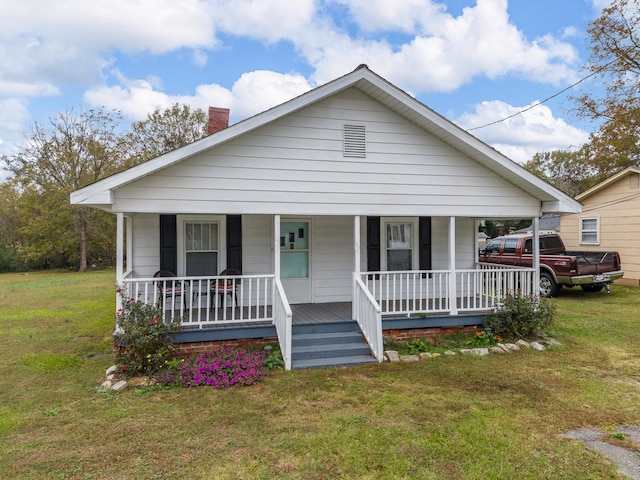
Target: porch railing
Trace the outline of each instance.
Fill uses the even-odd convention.
[[[447,271],[435,271],[402,271],[366,273],[361,273],[361,279],[368,290],[380,306],[382,315],[406,315],[426,313],[448,312],[450,308],[449,279],[451,272]]]
[[[144,303],[161,307],[166,315],[181,317],[183,326],[200,329],[212,325],[258,322],[272,322],[274,317],[272,306],[274,282],[275,276],[271,274],[259,275],[197,277],[176,277],[128,278],[124,280],[125,293],[131,298]]]
[[[383,343],[382,330],[381,307],[361,279],[356,275],[354,275],[354,282],[353,297],[355,318],[370,347],[373,354],[379,363],[383,361]]]
[[[508,293],[518,291],[527,295],[533,293],[534,270],[529,268],[506,267],[482,264],[476,269],[449,271],[444,270],[418,271],[373,272],[361,273],[361,280],[380,306],[382,315],[413,315],[437,313],[452,313],[452,305],[456,306],[455,312],[464,313],[484,311],[495,308]],[[452,291],[451,276],[455,276],[455,291]]]
[[[285,369],[290,371],[292,360],[292,311],[288,302],[282,285],[280,280],[276,278],[274,281],[274,301],[273,299],[274,310],[273,315],[282,357],[285,364]]]

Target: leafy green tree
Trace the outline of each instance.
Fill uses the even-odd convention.
[[[158,108],[152,113],[147,115],[147,119],[132,124],[131,131],[127,136],[130,152],[130,164],[137,164],[164,154],[202,138],[207,135],[207,117],[204,111],[200,109],[192,109],[189,105],[176,104],[162,111]]]
[[[640,165],[640,62],[640,6],[638,0],[613,0],[610,6],[604,9],[601,16],[590,24],[588,31],[590,42],[590,57],[587,69],[593,77],[601,82],[603,90],[594,89],[590,92],[576,98],[576,112],[579,116],[599,122],[599,128],[592,136],[584,151],[585,159],[596,171],[600,180],[627,167]]]
[[[589,161],[587,155],[587,146],[576,151],[563,150],[548,152],[541,152],[534,155],[533,159],[526,163],[524,167],[531,172],[572,197],[591,187],[599,178],[598,171]]]
[[[89,234],[94,228],[91,223],[102,214],[86,207],[69,205],[69,193],[115,172],[124,165],[125,145],[120,129],[121,116],[119,112],[98,109],[94,110],[67,111],[49,119],[49,124],[34,123],[23,150],[10,157],[3,157],[3,162],[23,191],[24,198],[21,203],[24,210],[20,215],[22,235],[26,258],[30,264],[56,265],[60,263],[73,262],[81,272],[87,269],[88,262]],[[113,223],[106,222],[109,233],[113,238]],[[109,246],[104,246],[113,250],[113,239]],[[74,256],[72,250],[78,252]]]
[[[19,190],[15,182],[8,180],[0,184],[0,272],[15,271],[21,270],[24,267],[20,257],[20,251],[21,243],[18,236],[18,229],[20,222],[20,216],[17,204],[20,197]]]

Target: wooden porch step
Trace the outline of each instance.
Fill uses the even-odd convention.
[[[357,365],[377,362],[372,355],[368,345],[364,339],[356,322],[355,321],[295,326],[292,337],[292,369],[323,368]]]

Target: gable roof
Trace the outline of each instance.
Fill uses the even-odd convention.
[[[634,167],[629,167],[620,172],[597,184],[593,187],[586,191],[576,196],[576,200],[581,201],[591,196],[592,195],[605,189],[614,183],[632,174],[640,174],[640,168]]]
[[[500,153],[373,72],[362,64],[356,70],[280,105],[231,126],[221,131],[73,192],[70,196],[71,203],[89,205],[104,208],[113,203],[113,191],[125,185],[245,134],[283,117],[350,88],[355,88],[407,119],[508,181],[541,202],[541,213],[550,212],[577,213],[581,211],[581,205],[570,197],[534,175]]]

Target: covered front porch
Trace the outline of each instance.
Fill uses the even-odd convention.
[[[525,294],[534,293],[535,275],[534,269],[514,268],[497,268],[479,263],[474,270],[377,272],[353,273],[352,301],[291,305],[279,279],[275,274],[198,277],[146,278],[127,277],[123,279],[123,293],[133,299],[162,307],[166,318],[179,317],[185,332],[193,338],[216,329],[229,329],[235,327],[274,327],[286,367],[291,368],[292,346],[292,333],[294,326],[355,321],[376,360],[382,361],[383,330],[406,324],[407,321],[419,321],[421,328],[462,325],[466,316],[485,314],[497,306],[507,293],[518,291]]]

